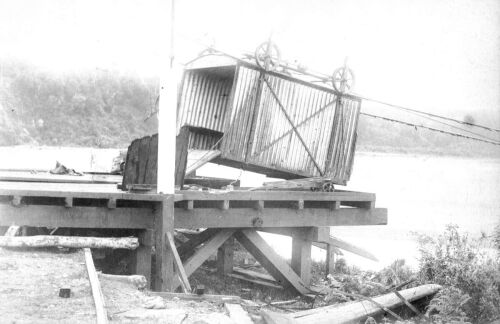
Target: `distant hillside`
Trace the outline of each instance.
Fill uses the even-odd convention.
[[[144,121],[154,107],[157,94],[157,85],[155,80],[142,81],[136,77],[118,75],[101,71],[90,74],[73,74],[58,76],[38,70],[30,66],[13,62],[4,64],[0,88],[0,145],[34,144],[39,145],[110,147],[126,147],[132,139],[155,132],[157,128],[155,117]]]
[[[100,147],[105,148],[127,147],[133,139],[157,132],[157,121],[155,117],[147,118],[154,109],[158,91],[157,79],[143,80],[137,77],[99,70],[92,73],[68,74],[61,76],[41,71],[31,66],[16,62],[4,62],[0,80],[0,146],[28,144],[37,145]],[[459,138],[393,123],[361,115],[358,130],[358,150],[411,153],[452,154],[470,156],[500,156],[500,147]]]

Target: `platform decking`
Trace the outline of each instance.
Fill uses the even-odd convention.
[[[137,250],[137,272],[151,277],[150,246],[156,246],[157,267],[153,272],[156,276],[156,290],[170,289],[178,284],[173,267],[173,258],[166,243],[166,233],[176,228],[193,229],[208,228],[213,230],[206,238],[204,248],[199,249],[194,255],[183,261],[191,273],[207,258],[218,250],[227,248],[227,238],[233,235],[283,284],[287,283],[301,293],[305,293],[309,276],[310,248],[313,241],[319,241],[313,235],[315,228],[334,226],[381,225],[387,224],[387,209],[375,207],[375,194],[349,191],[321,192],[297,191],[258,191],[238,190],[225,192],[220,190],[202,191],[176,191],[175,195],[124,192],[118,189],[115,184],[26,182],[10,181],[0,181],[0,226],[17,225],[21,226],[87,228],[122,228],[139,230],[139,238],[143,248]],[[295,245],[291,268],[276,255],[271,250],[255,231],[262,230],[279,232],[284,228],[293,236]],[[224,235],[230,228],[232,235]]]

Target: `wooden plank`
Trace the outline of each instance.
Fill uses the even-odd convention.
[[[165,197],[158,209],[155,215],[155,246],[156,258],[154,275],[152,279],[154,290],[161,291],[167,291],[173,289],[174,273],[174,257],[171,249],[167,247],[167,241],[168,239],[166,234],[174,230],[174,210],[173,206],[174,202],[173,195],[165,195]]]
[[[218,248],[217,255],[217,265],[218,273],[221,275],[227,274],[233,272],[234,246],[234,238],[230,237]]]
[[[189,131],[189,126],[182,126],[180,131],[176,138],[176,145],[175,168],[175,185],[182,187],[184,181],[184,177],[186,173],[186,170],[188,158],[188,153]]]
[[[184,269],[183,265],[176,248],[175,244],[174,239],[171,232],[166,233],[167,237],[167,241],[169,246],[173,254],[174,258],[174,264],[181,281],[181,285],[184,293],[190,293],[192,290],[186,273]]]
[[[363,321],[369,316],[374,316],[385,311],[377,305],[381,305],[388,309],[403,305],[403,301],[394,293],[387,294],[371,298],[374,301],[364,300],[339,304],[317,308],[312,310],[301,311],[291,314],[298,324],[308,324],[312,323],[316,324],[339,323],[353,323]],[[407,289],[399,292],[404,298],[410,302],[415,301],[438,292],[442,287],[434,284],[428,284],[421,286]]]
[[[217,150],[189,150],[188,155],[188,159],[186,171],[186,174],[190,174],[195,171],[202,166],[216,158],[221,155],[221,151]]]
[[[121,238],[115,237],[87,237],[43,235],[37,235],[33,236],[0,236],[0,247],[56,247],[79,248],[100,248],[123,249],[128,249],[132,250],[136,249],[139,245],[138,239],[134,237],[125,237]]]
[[[229,228],[254,227],[256,219],[262,220],[261,227],[306,227],[312,224],[319,226],[346,226],[369,225],[387,225],[387,209],[379,208],[371,209],[343,208],[333,211],[326,209],[309,209],[297,210],[285,208],[264,208],[261,212],[251,208],[235,208],[225,211],[214,208],[196,208],[189,211],[182,208],[175,208],[175,228]]]
[[[225,303],[225,308],[227,311],[229,315],[230,319],[234,321],[234,323],[243,324],[253,324],[252,320],[248,314],[239,304],[235,304]]]
[[[266,273],[262,273],[246,269],[239,267],[234,267],[233,272],[239,274],[253,278],[271,282],[276,283],[276,280],[270,275]]]
[[[295,230],[292,236],[292,251],[291,266],[297,275],[299,275],[302,280],[306,285],[310,285],[311,275],[311,255],[312,245],[311,234],[312,228],[300,228]]]
[[[181,191],[185,200],[254,200],[295,201],[301,200],[308,201],[375,201],[375,194],[371,193],[338,191],[332,192],[321,192],[299,191],[247,191],[236,190],[228,192],[212,192],[214,193],[199,191]]]
[[[136,180],[131,184],[149,184],[144,182],[147,172],[147,168],[149,156],[151,138],[150,136],[146,136],[140,139],[138,154],[139,157],[138,164]]]
[[[66,208],[62,206],[29,205],[18,208],[5,204],[0,204],[0,226],[8,226],[15,224],[22,226],[45,227],[70,227],[93,228],[123,228],[140,229],[153,228],[153,210],[145,208],[124,208],[110,209],[98,207],[80,207]]]
[[[198,267],[202,265],[204,261],[214,253],[228,238],[232,236],[235,231],[236,230],[230,229],[221,230],[209,240],[199,249],[195,253],[194,255],[184,262],[184,267],[187,276],[190,276]]]
[[[162,195],[147,193],[131,193],[118,190],[116,184],[100,184],[78,183],[48,183],[26,182],[12,182],[4,181],[0,183],[0,196],[18,196],[53,197],[57,197],[64,198],[68,197],[77,198],[104,199],[109,199],[113,198],[117,199],[126,200],[155,201],[162,201]],[[176,201],[182,199],[182,194],[176,195]]]
[[[373,261],[378,262],[377,257],[370,252],[364,249],[353,244],[338,238],[330,235],[330,228],[318,228],[318,235],[317,242],[322,242],[327,244],[355,254],[364,257]]]
[[[345,201],[340,203],[343,206],[347,206],[360,208],[364,208],[368,209],[375,208],[375,201]]]
[[[128,148],[125,167],[123,174],[123,178],[122,183],[123,188],[126,188],[126,185],[133,184],[137,182],[137,172],[139,160],[139,155],[140,139],[134,139]]]
[[[151,136],[149,148],[149,153],[147,161],[145,178],[144,179],[144,183],[149,184],[157,184],[158,158],[158,133]]]
[[[96,322],[99,324],[103,324],[108,323],[108,319],[106,310],[105,305],[104,298],[99,281],[92,258],[91,250],[89,248],[85,248],[84,250],[86,266],[89,279],[91,287],[93,297],[96,311]]]
[[[30,171],[13,170],[11,171],[0,171],[0,181],[19,182],[28,182],[51,183],[79,183],[106,184],[104,183],[112,184],[121,183],[122,179],[122,175],[98,174],[93,174],[85,173],[80,176],[53,174],[46,171],[42,171],[34,173]]]
[[[233,278],[260,285],[276,289],[283,289],[283,286],[279,285],[275,280],[273,281],[262,280],[258,278],[250,278],[247,276],[242,275],[237,273],[228,273],[230,274],[225,274],[228,276],[232,278]]]
[[[272,312],[268,310],[264,310],[260,312],[265,324],[296,324],[296,322],[294,318],[287,314],[284,314]]]
[[[168,292],[149,292],[149,295],[154,296],[158,296],[171,299],[176,298],[183,300],[198,301],[209,301],[219,303],[231,302],[233,303],[242,301],[241,297],[237,296],[223,295],[217,295],[205,294],[201,295],[191,294],[180,293]]]
[[[255,230],[248,229],[239,231],[235,235],[236,238],[256,259],[280,284],[284,285],[288,284],[301,294],[307,294],[311,292],[305,283],[301,279],[279,255],[269,246]]]

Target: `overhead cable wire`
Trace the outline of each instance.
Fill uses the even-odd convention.
[[[470,126],[481,128],[486,130],[500,133],[500,129],[498,129],[486,126],[468,122],[455,119],[426,112],[402,106],[393,104],[375,99],[362,96],[358,94],[352,93],[354,95],[364,100],[373,102],[394,108],[415,113],[429,116],[446,120],[454,122],[465,125]]]
[[[391,122],[397,123],[417,128],[421,128],[454,136],[473,140],[500,146],[500,142],[482,139],[461,134],[451,132],[439,129],[411,123],[381,116],[374,115],[366,113],[361,112],[360,115],[362,115],[374,118],[385,120]]]

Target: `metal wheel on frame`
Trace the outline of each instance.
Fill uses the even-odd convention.
[[[339,68],[335,70],[332,76],[332,84],[335,90],[341,93],[346,93],[350,91],[354,87],[355,81],[355,77],[353,72],[349,67],[344,66]]]
[[[280,52],[278,48],[273,42],[267,41],[258,46],[255,52],[255,58],[256,62],[259,67],[268,71],[275,71],[279,67],[281,58]]]

